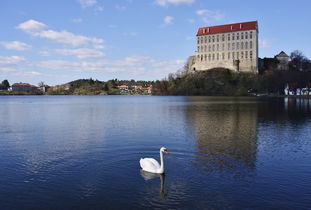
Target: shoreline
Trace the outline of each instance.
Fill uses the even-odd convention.
[[[243,97],[262,98],[300,98],[311,99],[311,95],[245,95],[237,96],[219,95],[157,95],[147,94],[149,95],[143,94],[111,94],[113,95],[103,94],[70,94],[66,95],[62,94],[23,94],[24,93],[18,94],[1,94],[0,92],[0,97],[3,96],[117,96],[115,95],[120,96],[173,96],[192,97],[198,96],[209,97]]]

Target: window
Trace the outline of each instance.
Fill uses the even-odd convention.
[[[200,52],[200,48],[199,45],[197,51]]]
[[[208,55],[208,60],[211,61],[211,54]]]
[[[232,36],[232,40],[235,40],[235,34],[233,32]]]
[[[244,49],[244,42],[241,42],[241,49]]]
[[[203,55],[201,55],[201,61],[203,61]]]
[[[251,51],[250,51],[250,58],[251,60],[253,56],[253,52]]]
[[[228,44],[228,50],[230,50],[230,46],[231,46],[229,42]]]
[[[241,32],[241,39],[244,39],[244,32]]]
[[[210,44],[211,40],[211,37],[209,36],[208,41]]]
[[[237,40],[239,40],[239,33],[237,33]]]
[[[208,51],[207,50],[207,46],[205,44],[204,48],[204,52]]]
[[[245,57],[247,60],[248,56],[248,51],[245,51]]]
[[[253,45],[252,47],[253,44],[251,40],[250,43],[250,49],[252,49]]]
[[[217,42],[219,42],[219,35],[217,35]]]
[[[219,53],[217,53],[217,60],[219,60]]]
[[[203,46],[201,46],[201,52],[203,52]]]
[[[208,50],[210,53],[211,51],[211,45],[209,45]]]
[[[235,50],[235,43],[232,43],[232,50]]]
[[[232,52],[232,58],[234,61],[235,57],[235,52]]]
[[[245,49],[248,49],[248,42],[245,42]]]
[[[215,58],[215,54],[212,54],[212,60],[216,59]]]
[[[248,39],[248,32],[245,32],[245,39]]]
[[[215,51],[215,45],[212,46],[212,51]]]
[[[198,55],[197,57],[199,61],[200,56]]]
[[[197,44],[200,44],[199,38],[198,37]]]
[[[217,44],[217,51],[219,51],[219,44]]]
[[[239,52],[237,52],[237,60],[239,60]]]
[[[240,43],[238,41],[237,44],[236,42],[237,50],[239,50],[239,47]]]
[[[230,52],[228,52],[228,59],[230,59]]]
[[[207,61],[207,55],[205,53],[204,58],[204,60]]]
[[[252,39],[253,34],[254,33],[250,32],[250,39]]]
[[[225,44],[223,42],[222,47],[222,51],[226,50],[225,49]]]
[[[244,59],[244,52],[241,52],[241,59]]]
[[[222,53],[222,60],[226,59],[225,58],[225,53]]]
[[[225,35],[223,33],[222,37],[222,41],[225,41]]]
[[[228,41],[230,41],[230,34],[228,34]]]
[[[215,42],[215,38],[216,37],[212,36],[212,42]]]
[[[207,43],[207,37],[205,35],[204,40],[204,42]]]

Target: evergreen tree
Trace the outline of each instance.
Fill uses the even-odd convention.
[[[9,81],[8,83],[8,79],[7,81],[6,79],[2,81],[2,85],[3,85],[8,89],[10,86]]]

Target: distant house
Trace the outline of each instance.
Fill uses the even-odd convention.
[[[149,93],[147,94],[152,94],[152,86],[151,84],[148,88],[147,92]]]
[[[5,85],[1,84],[0,85],[0,91],[8,90],[7,89],[7,87]]]
[[[139,86],[134,86],[135,91],[142,90],[144,88],[142,86],[138,85]]]
[[[50,87],[49,85],[44,85],[38,88],[43,92],[47,92]]]
[[[116,87],[119,89],[122,90],[128,90],[129,87],[126,85],[121,85]]]
[[[289,61],[289,56],[283,51],[280,52],[280,53],[276,55],[272,58],[268,58],[266,57],[262,59],[263,58],[258,58],[259,66],[259,73],[262,73],[266,71],[273,71],[277,70],[284,71],[289,70],[289,65],[291,61]]]
[[[37,87],[28,83],[14,83],[12,86],[12,90],[15,91],[31,91],[37,89]]]
[[[275,59],[279,61],[278,66],[277,64],[277,69],[280,70],[288,70],[289,68],[289,64],[288,66],[289,60],[289,56],[283,51],[282,51],[277,55],[276,54]]]

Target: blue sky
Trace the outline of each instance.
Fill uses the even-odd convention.
[[[311,17],[310,11],[311,1],[307,0],[287,1],[288,0],[260,1],[245,0],[225,1],[193,0],[60,0],[0,0],[0,80],[8,79],[11,84],[17,82],[26,82],[37,85],[41,80],[50,85],[61,84],[80,78],[93,78],[106,81],[115,78],[121,79],[152,80],[161,79],[181,68],[189,56],[194,54],[196,34],[198,27],[258,20],[259,26],[260,57],[271,57],[283,50],[288,53],[299,48],[307,57],[311,58],[311,47],[310,43],[311,31],[310,23]]]

